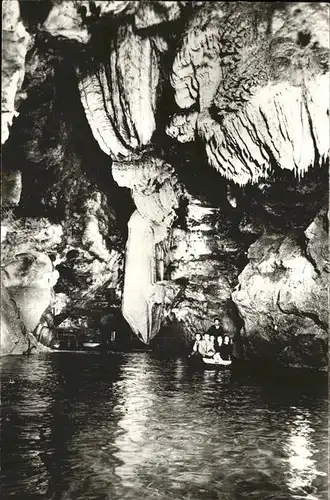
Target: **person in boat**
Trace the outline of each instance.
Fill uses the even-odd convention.
[[[196,333],[195,336],[195,342],[193,346],[192,353],[191,352],[190,356],[195,356],[199,355],[200,356],[204,356],[206,353],[205,340],[204,340],[202,335],[198,333]]]
[[[219,333],[219,334],[216,338],[215,336],[214,343],[215,351],[218,352],[220,352],[221,347],[223,344],[223,335]]]
[[[221,348],[223,344],[223,338],[220,334],[217,338],[216,346],[215,347],[216,351],[213,357],[213,358],[216,362],[220,362],[224,360],[222,359],[221,354]]]
[[[213,357],[215,353],[214,338],[215,337],[211,336],[207,333],[204,334],[205,348],[205,357]]]
[[[223,334],[222,328],[220,324],[220,320],[217,316],[214,320],[214,324],[208,329],[207,334],[215,338],[219,337],[218,336]]]
[[[229,336],[230,335],[225,335],[223,339],[223,342],[219,350],[221,357],[224,360],[230,360],[232,359],[232,355],[233,347],[232,342]]]

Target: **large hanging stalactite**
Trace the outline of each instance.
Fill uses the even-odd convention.
[[[124,316],[134,331],[145,343],[149,343],[158,332],[163,321],[165,308],[172,302],[180,287],[164,280],[164,270],[166,266],[168,240],[171,234],[171,228],[178,207],[181,194],[180,186],[174,173],[174,169],[159,158],[147,154],[129,161],[113,162],[113,175],[119,185],[129,187],[137,209],[133,214],[129,222],[129,231],[126,249],[125,270],[122,311]]]
[[[209,163],[224,176],[237,183],[243,185],[267,176],[272,165],[294,171],[298,177],[316,164],[322,164],[329,153],[328,120],[329,109],[327,97],[329,86],[328,57],[329,39],[328,28],[329,6],[308,4],[302,7],[298,4],[275,6],[253,3],[216,2],[205,6],[196,13],[186,31],[173,64],[171,82],[175,92],[175,99],[180,108],[189,110],[197,105],[200,111],[188,114],[186,119],[174,116],[166,132],[175,137],[181,137],[180,141],[191,140],[193,134],[204,141]]]
[[[148,144],[156,128],[155,118],[157,90],[159,79],[159,62],[156,47],[150,38],[140,36],[134,32],[131,25],[119,27],[117,34],[110,42],[108,61],[101,64],[99,69],[93,74],[81,79],[78,74],[80,95],[85,112],[93,133],[102,150],[113,158],[125,157],[131,152]]]

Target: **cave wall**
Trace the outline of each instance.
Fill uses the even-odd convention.
[[[315,279],[315,261],[305,239],[317,222],[317,213],[327,202],[329,139],[329,58],[329,5],[320,3],[196,2],[88,2],[84,0],[49,2],[14,2],[4,2],[4,64],[2,111],[4,118],[4,186],[7,204],[1,221],[4,228],[2,265],[4,269],[22,254],[32,257],[36,251],[50,259],[58,280],[52,282],[49,304],[56,324],[69,325],[68,315],[96,308],[108,289],[114,289],[128,323],[141,340],[148,344],[164,325],[175,325],[189,343],[194,333],[208,327],[214,315],[220,315],[225,330],[240,339],[245,358],[263,356],[267,350],[291,365],[297,351],[298,364],[324,365],[325,323],[316,318],[328,308],[323,299],[316,305],[306,309],[298,302],[292,310],[290,294],[282,295],[283,330],[288,329],[287,345],[271,325],[279,311],[271,312],[275,290],[297,288],[295,266],[305,261],[311,272],[302,278],[306,291],[326,288],[326,278]],[[305,359],[296,335],[322,346],[311,362]],[[276,273],[259,271],[267,253],[272,253]],[[297,260],[280,274],[277,267],[286,251]],[[41,313],[35,332],[52,327]],[[270,290],[264,306],[258,306],[259,290]],[[318,233],[316,248],[326,240],[326,231]],[[262,307],[270,309],[264,320]]]
[[[266,360],[275,358],[287,365],[322,367],[327,363],[328,315],[328,285],[329,259],[327,242],[328,238],[328,207],[324,207],[304,232],[305,239],[301,233],[293,232],[279,234],[265,233],[250,246],[248,254],[249,262],[238,278],[238,284],[232,296],[244,321],[244,330],[242,334],[243,350],[247,359],[256,358]]]

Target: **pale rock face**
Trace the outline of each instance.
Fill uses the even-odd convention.
[[[135,333],[147,344],[152,335],[151,318],[151,312],[148,303],[148,298],[151,293],[150,289],[155,281],[155,247],[152,228],[148,220],[143,219],[141,215],[136,211],[131,217],[129,224],[129,234],[127,242],[127,246],[125,264],[125,276],[122,308],[123,314]]]
[[[29,218],[24,219],[9,220],[6,224],[7,228],[6,237],[1,247],[1,263],[4,265],[18,254],[30,253],[31,251],[46,252],[56,251],[56,248],[62,243],[63,230],[62,226],[58,224],[53,224],[46,218],[35,219]]]
[[[44,254],[35,252],[27,254],[17,254],[13,260],[3,267],[2,272],[2,282],[7,291],[9,296],[14,302],[19,312],[19,318],[24,324],[27,331],[31,333],[35,330],[43,314],[52,304],[54,296],[53,293],[53,288],[58,278],[58,273],[54,270],[51,260]]]
[[[3,267],[4,274],[3,275],[3,282],[5,287],[16,287],[20,286],[24,287],[31,286],[37,286],[41,288],[49,288],[53,286],[54,280],[53,275],[54,271],[53,266],[49,258],[44,254],[31,253],[27,254],[17,254],[12,261]]]
[[[46,219],[22,219],[8,218],[7,223],[7,232],[6,237],[1,246],[2,286],[5,295],[3,315],[1,319],[5,334],[1,338],[1,348],[4,354],[12,353],[19,354],[34,346],[34,353],[49,349],[39,341],[49,344],[52,336],[51,330],[45,323],[44,314],[48,311],[49,321],[53,318],[54,288],[59,278],[59,274],[47,254],[54,254],[62,241],[63,230],[60,225],[52,224]],[[42,328],[42,336],[37,339],[38,329]]]
[[[107,247],[99,228],[99,221],[97,216],[102,206],[102,194],[99,192],[94,192],[85,204],[86,211],[85,222],[85,229],[82,238],[82,242],[83,246],[89,249],[89,252],[94,254],[102,261],[110,261],[111,255]]]
[[[329,273],[330,269],[329,264],[329,243],[328,238],[329,216],[329,212],[326,207],[320,211],[312,222],[305,231],[305,236],[307,239],[307,253],[310,259],[314,264],[319,273]]]
[[[271,161],[275,161],[280,167],[294,172],[298,178],[306,173],[309,167],[315,163],[315,158],[319,156],[319,165],[323,163],[329,153],[329,122],[328,118],[329,108],[327,97],[330,80],[328,75],[318,75],[307,89],[290,86],[284,83],[269,85],[259,90],[246,106],[235,114],[224,118],[222,125],[219,124],[208,115],[199,115],[198,120],[198,131],[206,141],[206,147],[209,163],[225,177],[239,184],[243,185],[249,182],[257,182],[260,178],[267,177]]]
[[[168,258],[168,242],[170,235],[170,228],[176,215],[176,210],[179,206],[180,188],[173,168],[158,158],[147,155],[133,161],[114,162],[112,167],[113,177],[119,185],[131,188],[134,201],[137,209],[132,215],[128,225],[129,233],[126,249],[125,270],[122,311],[124,316],[133,330],[143,342],[148,343],[159,331],[164,315],[166,303],[173,294],[168,282],[158,283],[164,280],[164,271],[166,267]]]
[[[1,243],[5,241],[6,240],[7,230],[8,230],[7,226],[2,224],[1,227],[0,231],[1,237]]]
[[[158,233],[162,234],[161,227],[170,227],[176,216],[176,211],[178,207],[181,194],[181,189],[176,176],[174,168],[159,158],[152,156],[146,154],[139,158],[120,162],[113,162],[112,169],[113,176],[116,182],[121,186],[129,187],[132,191],[132,196],[139,213],[145,218],[159,226]]]
[[[75,3],[78,7],[85,7],[85,15],[86,19],[97,16],[118,16],[124,14],[131,14],[135,12],[138,6],[139,2],[135,1],[125,0],[96,0],[92,2],[88,0],[76,0]]]
[[[43,29],[48,32],[53,36],[60,36],[75,40],[81,43],[87,43],[90,38],[87,28],[82,23],[82,19],[77,10],[77,2],[71,1],[66,1],[56,4],[54,4],[48,16],[43,25]]]
[[[188,2],[168,1],[158,1],[156,2],[137,2],[138,8],[134,18],[135,25],[137,29],[143,29],[149,27],[158,25],[165,22],[177,20],[181,16],[181,11],[180,4],[185,4]]]
[[[66,294],[62,293],[56,293],[55,296],[54,304],[53,305],[54,311],[54,315],[56,316],[60,314],[68,305],[69,303],[69,299]]]
[[[22,176],[20,171],[17,170],[8,172],[2,171],[1,176],[1,188],[2,208],[13,207],[18,205],[21,196],[22,188]]]
[[[79,87],[82,103],[89,123],[94,136],[103,151],[114,159],[126,157],[137,148],[148,144],[155,130],[156,92],[159,81],[159,64],[156,46],[150,38],[141,36],[134,32],[132,26],[128,25],[119,28],[111,43],[109,60],[101,66],[96,73],[79,80]]]
[[[12,124],[13,119],[17,114],[17,95],[23,83],[25,71],[25,59],[31,38],[25,29],[20,17],[19,1],[15,0],[6,0],[2,2],[2,103],[1,112],[2,116],[1,135],[1,143],[4,144],[9,136],[9,130]]]
[[[212,102],[222,75],[222,69],[220,65],[219,44],[219,36],[217,26],[220,26],[226,14],[226,9],[222,2],[212,9],[208,6],[200,10],[191,21],[183,39],[179,50],[174,61],[171,76],[171,83],[175,91],[175,100],[179,107],[184,109],[189,108],[197,102],[202,110],[207,108]],[[205,26],[203,30],[199,29],[201,25]]]
[[[28,342],[26,338],[24,327],[18,313],[16,306],[5,287],[1,281],[1,312],[0,317],[1,339],[1,355],[21,353],[28,348]]]
[[[166,133],[171,137],[177,140],[182,143],[191,142],[195,140],[196,134],[196,127],[198,115],[198,111],[195,111],[187,114],[181,113],[174,115],[169,124],[166,128]]]
[[[131,217],[128,225],[129,231],[126,254],[125,265],[125,273],[122,308],[123,315],[130,325],[135,334],[147,345],[158,332],[163,320],[165,307],[173,301],[180,288],[181,287],[162,282],[163,276],[157,277],[157,268],[160,269],[157,260],[157,252],[156,248],[157,236],[155,238],[154,226],[149,220],[142,217],[136,210]]]
[[[234,263],[241,250],[237,244],[227,233],[227,229],[223,223],[220,208],[214,207],[190,195],[187,195],[188,203],[185,230],[175,227],[172,232],[170,255],[170,279],[182,284],[181,293],[172,306],[171,310],[186,338],[190,341],[195,333],[205,332],[211,325],[215,316],[220,316],[224,331],[232,336],[236,333],[236,326],[233,322],[228,306],[231,297],[231,293],[239,272]],[[232,263],[227,262],[228,256],[234,259]]]
[[[312,238],[308,243],[308,253],[314,255],[318,266],[322,270],[318,271],[306,256],[305,251],[299,244],[294,235],[263,235],[250,247],[248,255],[250,262],[239,276],[239,285],[231,295],[244,321],[244,329],[241,334],[247,358],[256,353],[260,356],[273,356],[272,360],[283,361],[287,364],[303,366],[321,366],[325,365],[328,316],[327,307],[328,271],[324,271],[326,263],[324,250],[325,242],[324,211],[321,212],[305,232]]]
[[[258,182],[260,178],[269,176],[271,163],[292,171],[299,177],[304,175],[309,167],[314,166],[316,157],[321,165],[329,155],[329,32],[328,28],[329,6],[316,3],[287,5],[279,10],[250,3],[244,6],[228,2],[218,2],[201,7],[189,23],[174,61],[171,78],[177,104],[182,109],[187,109],[186,117],[181,111],[171,119],[166,133],[181,142],[191,141],[193,136],[203,138],[209,163],[225,177],[241,185]],[[200,110],[197,117],[190,108],[197,104]],[[257,20],[258,29],[253,29]]]
[[[104,19],[108,18],[118,20],[129,16],[133,16],[135,29],[139,30],[156,26],[163,23],[176,20],[180,17],[182,7],[188,2],[180,1],[166,1],[144,2],[128,0],[96,0],[92,1],[88,0],[60,0],[55,3],[43,25],[43,29],[51,34],[52,36],[63,37],[76,41],[83,44],[87,44],[90,39],[90,35],[88,31],[88,26],[103,18]]]

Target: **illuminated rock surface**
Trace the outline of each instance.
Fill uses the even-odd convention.
[[[278,10],[272,5],[252,3],[240,4],[229,2],[217,2],[211,5],[205,4],[193,17],[185,32],[173,64],[171,79],[177,105],[182,109],[189,109],[197,104],[199,108],[194,134],[204,141],[209,163],[223,175],[241,185],[257,181],[268,174],[272,163],[301,175],[315,162],[315,156],[321,164],[323,158],[328,155],[329,145],[328,128],[329,102],[325,97],[328,93],[329,83],[328,60],[329,36],[328,24],[329,6],[318,4],[283,4],[284,8]],[[180,129],[182,120],[174,119],[168,133],[179,139],[185,135]]]
[[[26,30],[21,20],[19,2],[15,0],[7,0],[2,3],[2,102],[1,113],[2,117],[1,134],[1,143],[3,144],[9,138],[9,130],[12,124],[13,119],[17,113],[17,107],[18,93],[23,83],[25,67],[25,59],[30,40],[30,36]]]
[[[114,178],[120,186],[128,186],[131,190],[133,199],[137,209],[131,217],[128,225],[129,233],[126,247],[125,274],[123,293],[123,314],[133,330],[145,343],[149,343],[152,338],[157,334],[161,326],[165,309],[173,299],[173,286],[169,283],[163,282],[165,272],[169,259],[169,241],[171,234],[171,226],[176,216],[176,210],[179,205],[180,190],[173,168],[159,159],[146,155],[135,161],[115,162],[113,166],[113,172]]]
[[[288,364],[302,366],[322,366],[326,361],[326,342],[328,333],[328,316],[327,312],[328,290],[329,256],[325,249],[327,218],[326,210],[322,210],[305,232],[308,239],[307,248],[301,241],[301,235],[288,234],[288,235],[265,234],[250,247],[248,255],[250,261],[238,278],[238,285],[232,296],[244,321],[244,329],[242,339],[247,357],[256,356],[261,358],[282,361]]]

